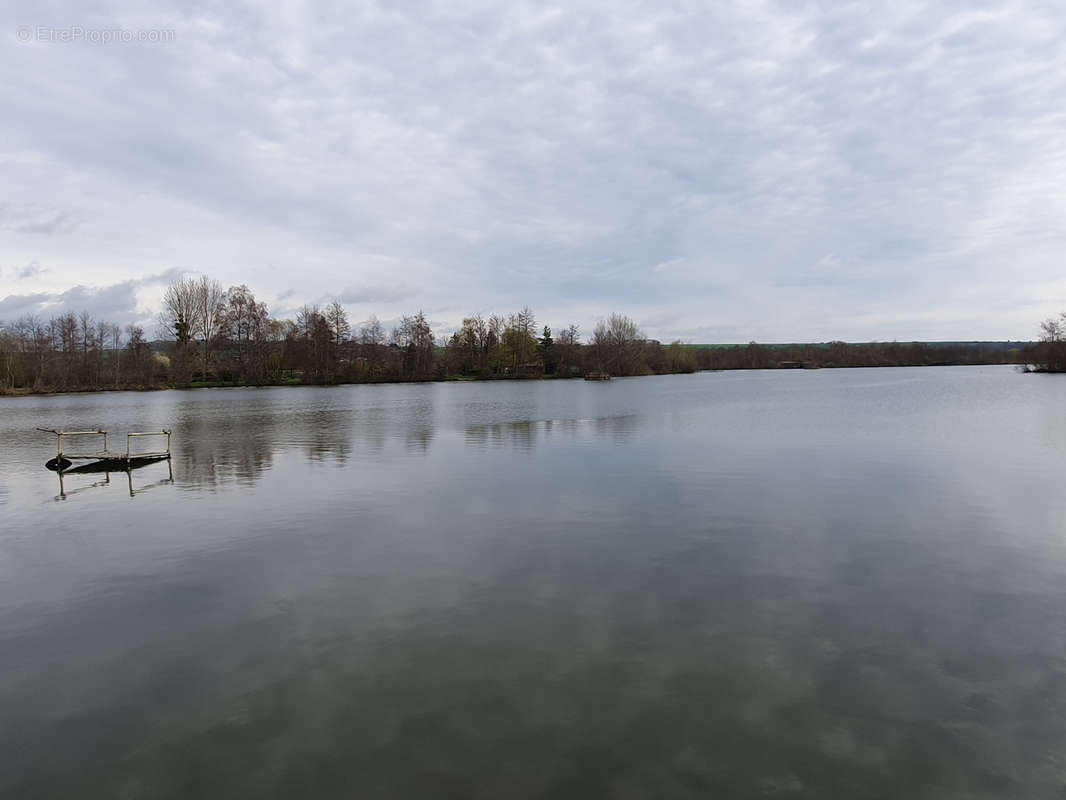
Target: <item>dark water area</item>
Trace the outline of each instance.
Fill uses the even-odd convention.
[[[1066,378],[1018,374],[1007,366],[708,373],[622,380],[203,390],[0,399],[0,798],[358,797],[513,798],[1063,798],[1066,793]],[[43,468],[55,441],[37,427],[108,428],[124,448],[126,430],[174,429],[174,460],[132,471],[58,477]]]

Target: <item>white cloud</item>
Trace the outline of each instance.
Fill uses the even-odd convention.
[[[198,4],[187,12],[159,3],[96,6],[93,24],[175,29],[175,41],[166,44],[8,43],[0,50],[0,156],[6,176],[0,194],[0,264],[49,266],[20,280],[10,267],[0,274],[0,314],[39,292],[58,297],[78,286],[114,287],[134,280],[142,307],[149,308],[161,289],[144,278],[204,271],[292,306],[334,296],[386,319],[432,304],[441,320],[531,305],[548,325],[579,322],[585,330],[610,309],[626,311],[662,340],[731,334],[730,339],[1017,338],[1032,336],[1039,319],[1066,305],[1060,260],[1066,240],[1066,72],[1056,67],[1066,13],[1051,5],[903,1],[872,10],[860,4],[686,3],[669,7],[584,1],[550,9],[533,3],[422,3],[304,11],[301,6]],[[77,6],[0,11],[0,26],[87,24]]]

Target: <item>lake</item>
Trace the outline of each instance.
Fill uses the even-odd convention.
[[[207,390],[0,398],[0,796],[14,798],[360,797],[507,798],[1062,798],[1066,777],[1066,377],[1019,374],[1007,366],[704,373],[610,381],[500,382]],[[43,467],[56,445],[37,428],[109,428],[114,448],[125,448],[125,431],[173,428],[174,459],[127,473],[67,475],[62,482]]]

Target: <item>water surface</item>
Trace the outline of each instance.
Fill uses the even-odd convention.
[[[0,797],[457,797],[726,797],[1041,798],[1066,793],[1066,380],[992,367],[710,373],[589,383],[577,381],[205,390],[0,399]],[[57,476],[42,468],[55,445],[34,427],[174,430],[174,462],[115,474]]]

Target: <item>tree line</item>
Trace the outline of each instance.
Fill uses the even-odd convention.
[[[697,370],[698,358],[678,342],[666,347],[646,338],[632,319],[617,313],[600,322],[585,341],[576,323],[565,326],[556,337],[549,326],[538,327],[534,313],[528,307],[509,315],[471,315],[451,336],[438,341],[423,311],[403,316],[389,330],[374,316],[354,327],[340,302],[304,306],[290,319],[276,319],[246,285],[225,288],[207,275],[175,281],[164,290],[156,340],[150,342],[142,325],[121,326],[94,318],[88,313],[65,313],[46,320],[32,314],[0,327],[0,390],[58,391],[222,385],[328,384],[350,382],[411,381],[464,378],[579,377],[594,369],[620,376]]]
[[[1031,345],[1021,342],[956,342],[950,343],[894,342],[847,343],[840,340],[824,343],[778,344],[769,345],[752,342],[746,345],[702,346],[696,358],[701,369],[848,368],[865,367],[933,366],[1025,363]]]
[[[87,312],[76,314],[68,312],[44,321],[36,315],[27,315],[10,324],[0,324],[0,393],[20,389],[35,391],[92,390],[108,388],[155,386],[160,381],[159,366],[141,326],[129,325],[124,328],[109,322],[95,319]]]
[[[1041,333],[1040,340],[1028,349],[1026,361],[1028,371],[1039,372],[1052,372],[1059,373],[1066,372],[1066,312],[1062,312],[1058,318],[1050,318],[1041,323]]]
[[[674,342],[667,345],[646,337],[632,318],[612,313],[584,337],[576,323],[560,327],[539,326],[529,307],[508,315],[470,315],[451,335],[438,340],[423,312],[403,316],[389,330],[374,316],[354,326],[342,304],[305,305],[290,319],[276,319],[246,285],[225,288],[207,275],[175,281],[164,291],[155,339],[150,341],[143,327],[96,320],[88,313],[64,313],[46,320],[32,314],[0,327],[0,391],[59,391],[223,385],[260,385],[502,378],[581,377],[594,370],[616,376],[691,372],[706,369],[755,369],[801,367],[891,366],[1019,362],[1038,357],[1037,347],[1052,344],[1066,349],[1066,320],[1045,322],[1047,341],[1024,349],[958,344],[829,342],[823,344],[698,346]],[[1058,362],[1048,357],[1045,366],[1066,366],[1066,352]],[[1040,354],[1060,351],[1045,348]]]

